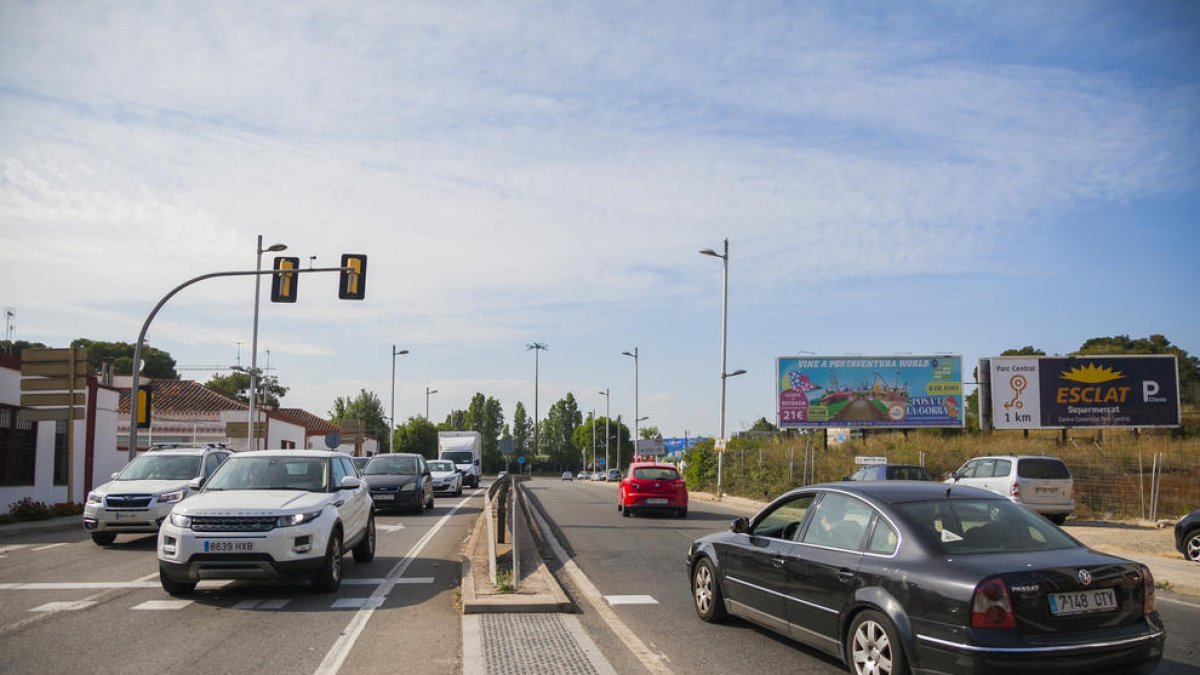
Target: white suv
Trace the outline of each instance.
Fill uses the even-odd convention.
[[[318,592],[333,592],[341,585],[343,552],[351,548],[357,562],[368,562],[374,558],[376,538],[371,497],[348,456],[341,453],[310,450],[272,450],[236,453],[226,461],[200,492],[178,505],[160,529],[157,548],[161,586],[172,595],[190,594],[200,579],[248,579],[309,578]]]
[[[1045,516],[1060,526],[1074,510],[1073,479],[1067,467],[1060,459],[1046,456],[1022,456],[1007,455],[974,458],[968,461],[944,482],[966,485],[992,491]]]
[[[210,445],[205,446],[165,448],[155,447],[134,459],[119,472],[112,474],[112,480],[97,487],[88,494],[82,520],[84,527],[97,545],[113,544],[118,533],[155,533],[175,505],[189,494],[189,484],[194,478],[204,483],[231,453],[224,445]]]

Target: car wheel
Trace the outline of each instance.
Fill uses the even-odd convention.
[[[685,507],[678,509],[677,514],[678,518],[687,519],[687,511],[688,513],[687,507]]]
[[[692,575],[692,593],[695,609],[700,619],[706,622],[713,623],[723,622],[728,616],[724,607],[723,597],[713,564],[708,558],[702,558],[694,567]]]
[[[633,509],[625,505],[622,509],[622,513],[624,517],[631,517],[633,514]]]
[[[621,502],[619,501],[617,504],[617,510],[618,512],[622,512],[623,511],[623,507]]]
[[[97,532],[90,535],[93,542],[98,545],[105,546],[110,545],[114,542],[117,535],[115,533],[103,532]]]
[[[1185,555],[1189,560],[1196,562],[1200,562],[1200,528],[1189,533],[1185,539],[1184,545]]]
[[[1065,524],[1068,514],[1055,514],[1048,517],[1051,521],[1057,525],[1061,526]]]
[[[364,563],[369,562],[374,559],[376,544],[376,534],[375,519],[372,513],[369,517],[366,531],[363,538],[353,550],[353,556],[356,562]]]
[[[896,633],[887,617],[873,609],[862,612],[856,616],[847,634],[845,646],[846,659],[855,675],[904,675],[909,672],[903,652]]]
[[[331,593],[337,591],[340,586],[342,575],[343,553],[342,548],[341,531],[335,528],[331,534],[321,568],[313,581],[314,590],[324,593]]]
[[[435,505],[435,496],[431,493],[428,501],[426,504],[426,509],[433,509]]]
[[[196,586],[196,582],[182,582],[171,580],[160,568],[160,583],[163,589],[170,595],[175,596],[187,595],[193,592]]]
[[[462,482],[460,481],[457,486],[456,493],[455,491],[455,496],[457,496],[461,497],[463,493],[463,489]]]

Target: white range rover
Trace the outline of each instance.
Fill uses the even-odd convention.
[[[376,538],[371,496],[348,456],[341,453],[311,450],[273,450],[234,453],[199,491],[176,506],[159,531],[157,550],[161,586],[172,596],[192,592],[200,579],[252,579],[309,578],[318,592],[333,592],[341,585],[343,552],[351,548],[357,562],[368,562],[374,558]]]
[[[112,475],[112,480],[97,487],[88,494],[82,518],[84,528],[97,545],[111,545],[120,533],[155,533],[176,504],[190,494],[189,483],[198,477],[203,484],[232,452],[223,445],[211,444],[206,446],[184,447],[155,447],[135,458],[119,472]]]

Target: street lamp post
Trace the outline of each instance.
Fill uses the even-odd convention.
[[[640,420],[638,414],[639,384],[639,354],[638,349],[636,346],[632,353],[628,351],[622,352],[622,354],[633,358],[635,362],[635,421],[634,438],[635,456],[639,435],[638,424]]]
[[[426,388],[425,396],[426,400],[425,413],[425,418],[428,422],[429,418],[429,401],[430,395],[438,393],[438,390],[427,387]]]
[[[721,346],[721,365],[720,434],[721,443],[725,443],[726,387],[726,380],[730,377],[745,374],[746,370],[738,370],[732,373],[727,373],[727,318],[729,245],[727,237],[723,242],[723,253],[717,253],[711,249],[704,249],[699,252],[704,255],[720,258],[723,263],[722,331]],[[722,480],[724,451],[718,453],[717,500],[722,498]]]
[[[396,356],[409,354],[409,349],[397,350],[395,344],[392,347],[392,368],[391,391],[391,401],[390,418],[391,428],[389,432],[388,447],[390,452],[394,451],[392,444],[396,426],[394,414],[395,390],[395,370]]]
[[[610,405],[610,393],[608,387],[603,391],[597,393],[606,397],[606,406],[605,443],[606,469],[611,468],[609,453],[609,444],[610,435],[609,431]]]
[[[594,409],[591,413],[591,425],[592,447],[592,463],[593,471],[595,471],[597,457],[596,446],[596,435],[595,433],[596,413]]]
[[[535,342],[527,345],[527,350],[535,350],[535,404],[534,427],[534,458],[541,451],[538,440],[539,426],[538,392],[539,362],[540,351],[548,350],[548,345],[539,342]]]
[[[262,257],[263,252],[279,252],[287,249],[285,244],[277,243],[263,249],[263,236],[258,234],[256,249],[257,253],[256,266],[252,340],[252,347],[250,377],[248,409],[248,426],[247,449],[257,450],[257,443],[255,439],[256,413],[256,395],[258,370],[256,366],[257,356],[257,346],[261,281]],[[134,368],[140,367],[135,362]]]

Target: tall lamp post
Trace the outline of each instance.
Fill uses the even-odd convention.
[[[405,355],[409,353],[408,349],[397,350],[395,344],[392,347],[392,368],[391,391],[391,401],[390,418],[391,428],[389,432],[388,447],[390,452],[394,451],[392,444],[396,426],[394,414],[395,392],[395,381],[396,357],[400,355]]]
[[[711,249],[704,249],[700,251],[701,254],[721,259],[723,263],[722,331],[721,346],[721,365],[720,434],[721,444],[725,443],[726,387],[726,380],[730,377],[745,374],[746,370],[738,370],[732,373],[727,373],[727,317],[729,246],[728,237],[723,242],[723,253],[718,253]],[[722,479],[724,450],[718,454],[717,499],[722,499]]]
[[[606,403],[605,446],[606,470],[611,468],[609,453],[609,442],[610,436],[609,429],[610,407],[610,393],[608,388],[597,393],[606,397]]]
[[[263,236],[258,234],[256,249],[257,253],[256,266],[252,340],[252,347],[248,404],[248,425],[247,450],[257,450],[257,443],[255,439],[257,378],[258,372],[256,364],[257,360],[257,346],[261,281],[262,257],[263,252],[278,252],[286,250],[287,246],[281,243],[277,243],[263,249]],[[140,365],[135,363],[135,369]]]
[[[429,418],[429,401],[430,395],[438,393],[438,390],[427,387],[426,388],[425,396],[426,400],[425,413],[425,418],[428,422]]]
[[[638,427],[639,420],[638,411],[639,387],[639,354],[638,349],[636,346],[632,353],[628,351],[622,352],[622,354],[633,358],[635,362],[635,417],[634,442],[634,454],[637,455],[637,442],[640,437]]]
[[[595,471],[597,455],[596,444],[596,435],[595,430],[596,424],[596,413],[594,409],[591,413],[591,423],[592,449],[592,463],[593,471]]]
[[[531,350],[535,351],[535,404],[534,427],[534,458],[540,453],[540,448],[538,439],[539,421],[538,396],[539,361],[540,351],[548,350],[548,344],[537,342],[527,344],[527,351]]]

